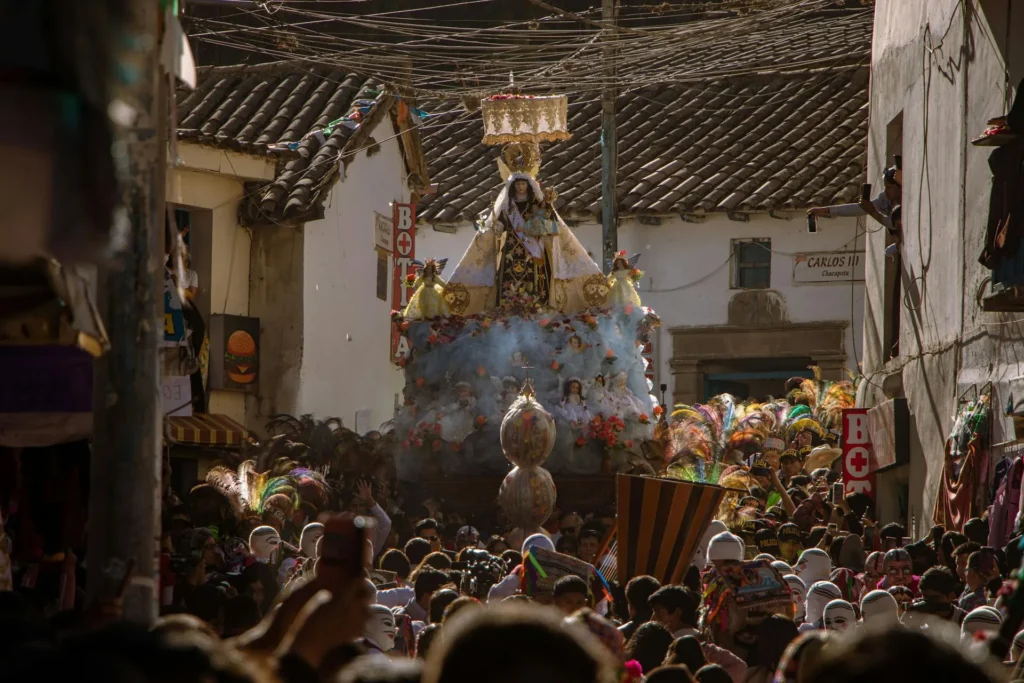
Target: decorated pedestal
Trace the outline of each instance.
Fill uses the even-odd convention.
[[[715,485],[620,474],[616,478],[617,495],[617,578],[623,585],[632,577],[651,574],[663,584],[680,584],[691,562],[698,544],[714,518],[728,489]]]

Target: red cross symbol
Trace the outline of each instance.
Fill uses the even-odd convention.
[[[854,448],[848,457],[847,463],[850,473],[858,477],[866,474],[869,462],[866,456],[863,448]]]
[[[400,234],[396,242],[399,255],[405,257],[410,255],[413,247],[413,242],[408,233],[403,231]]]

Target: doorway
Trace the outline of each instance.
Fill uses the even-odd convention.
[[[704,390],[704,401],[717,394],[728,393],[739,399],[751,399],[757,401],[762,401],[786,396],[785,385],[786,381],[794,377],[813,378],[813,372],[805,366],[791,369],[766,371],[744,371],[729,373],[709,373],[705,375]]]

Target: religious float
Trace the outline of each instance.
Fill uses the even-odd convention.
[[[545,407],[553,426],[547,469],[556,476],[590,476],[604,480],[611,494],[611,473],[643,465],[642,444],[650,440],[662,409],[653,395],[641,350],[660,321],[652,310],[643,307],[636,289],[638,257],[618,253],[604,274],[556,211],[556,193],[539,182],[540,144],[566,139],[567,102],[564,96],[538,97],[514,94],[493,97],[482,102],[486,144],[503,145],[498,164],[503,183],[493,204],[481,217],[470,246],[446,279],[444,260],[424,260],[407,284],[414,290],[405,309],[393,312],[393,321],[410,351],[398,361],[405,374],[404,400],[394,423],[402,445],[397,459],[398,477],[405,482],[439,481],[459,482],[500,477],[509,471],[502,445],[502,421],[528,385],[529,400]]]

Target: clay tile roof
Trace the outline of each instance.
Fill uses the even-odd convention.
[[[380,84],[364,77],[330,68],[290,62],[250,66],[200,68],[196,90],[179,91],[177,105],[178,139],[262,155],[272,154],[278,160],[276,177],[271,183],[248,183],[240,209],[241,221],[254,224],[306,220],[318,216],[327,193],[339,176],[339,158],[351,160],[354,150],[366,146],[369,134],[395,102],[392,97],[383,93]],[[315,134],[328,124],[359,110],[361,119],[357,126],[336,125],[329,135]]]
[[[762,212],[855,201],[865,174],[868,109],[868,80],[872,27],[871,8],[787,20],[781,25],[769,24],[743,41],[715,41],[710,30],[707,49],[686,54],[686,72],[676,84],[643,86],[618,96],[616,119],[619,145],[618,198],[620,214],[659,214],[722,211]],[[467,113],[454,103],[436,102],[432,110],[450,112],[430,119],[422,134],[431,180],[438,184],[438,192],[420,201],[418,218],[427,223],[472,221],[492,203],[501,183],[494,160],[499,150],[483,145],[480,113]],[[592,93],[569,97],[571,140],[544,146],[540,181],[558,191],[558,209],[568,218],[595,218],[601,208],[600,104]]]

